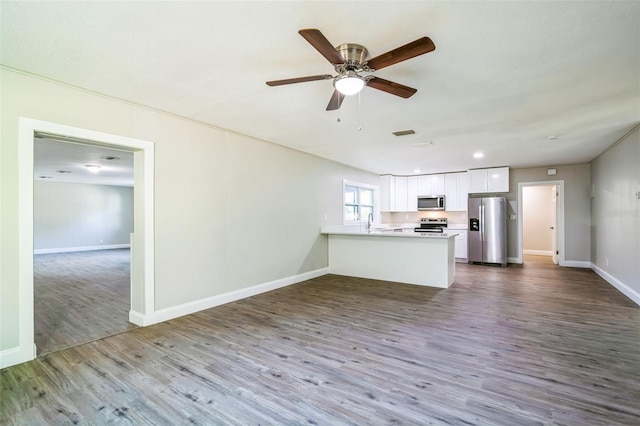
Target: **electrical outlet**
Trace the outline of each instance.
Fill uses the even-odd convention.
[[[510,214],[510,220],[517,220],[517,216],[516,214],[512,214],[511,216]]]
[[[324,215],[324,220],[327,221],[328,219],[328,215],[326,212]]]
[[[609,265],[609,259],[605,259],[605,266],[608,267]]]

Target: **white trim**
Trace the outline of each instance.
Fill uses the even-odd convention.
[[[134,201],[141,211],[135,210],[134,221],[142,228],[139,232],[143,237],[142,252],[135,258],[140,260],[141,265],[131,265],[142,271],[142,282],[131,284],[142,287],[137,290],[144,295],[143,310],[147,315],[154,311],[154,184],[154,144],[148,141],[110,134],[27,118],[20,116],[18,124],[18,210],[19,215],[18,230],[18,254],[19,258],[18,275],[19,294],[18,311],[18,347],[6,351],[11,362],[18,363],[29,361],[36,357],[34,341],[33,236],[33,183],[34,137],[38,132],[68,137],[87,141],[89,145],[105,146],[134,152],[134,161],[142,165],[142,170],[135,166],[136,191],[134,191]],[[144,194],[136,197],[135,193]]]
[[[328,274],[330,269],[326,267],[320,269],[260,284],[254,286],[233,291],[219,295],[195,301],[172,307],[159,310],[154,313],[153,318],[148,318],[153,324],[169,320],[197,312],[270,291]]]
[[[59,248],[41,249],[35,249],[33,254],[48,254],[55,253],[76,252],[87,251],[106,250],[115,249],[130,248],[131,244],[113,244],[111,245],[92,246],[78,247]]]
[[[514,257],[508,257],[507,260],[508,263],[518,264],[522,264],[523,262],[521,256],[520,258]]]
[[[589,261],[580,261],[564,260],[563,262],[559,263],[559,266],[565,267],[586,268],[590,268],[591,264]]]
[[[533,186],[546,186],[557,185],[558,197],[556,205],[557,212],[556,219],[557,228],[556,233],[557,237],[558,263],[561,266],[568,266],[565,260],[565,216],[564,211],[565,207],[564,192],[564,180],[552,180],[548,181],[519,182],[517,198],[518,206],[517,216],[518,238],[517,246],[519,263],[522,263],[523,255],[523,188]]]
[[[620,291],[622,293],[629,298],[635,303],[640,306],[640,293],[639,293],[605,271],[593,263],[590,263],[590,268],[597,274],[610,284]]]
[[[523,254],[536,255],[553,256],[553,251],[549,250],[533,250],[523,249]]]
[[[139,326],[146,326],[151,325],[153,324],[152,319],[153,319],[153,315],[145,315],[139,312],[132,310],[130,310],[129,315],[129,322],[130,322]]]
[[[35,345],[32,345],[30,349],[28,345],[16,347],[2,351],[0,351],[0,369],[1,369],[15,365],[34,359],[36,355],[36,350]]]

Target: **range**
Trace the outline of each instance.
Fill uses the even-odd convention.
[[[448,218],[421,218],[420,222],[418,227],[414,228],[415,232],[434,233],[443,233],[445,229],[448,225]]]

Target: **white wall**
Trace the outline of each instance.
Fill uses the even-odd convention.
[[[1,231],[0,261],[0,353],[18,345],[18,121],[20,116],[155,142],[155,306],[157,310],[174,307],[328,266],[326,237],[319,234],[320,226],[342,224],[342,178],[378,186],[377,175],[252,138],[147,108],[6,69],[0,69],[2,108],[1,125],[0,197]]]
[[[107,246],[129,244],[130,235],[133,231],[133,188],[120,186],[81,184],[34,180],[34,251],[63,251],[71,249],[92,248]]]
[[[640,304],[640,200],[635,196],[640,190],[640,127],[636,129],[622,141],[601,155],[592,162],[591,180],[593,195],[591,202],[592,225],[591,230],[591,261],[595,270]]]
[[[523,198],[522,202],[523,210],[522,214],[523,224],[523,250],[525,254],[543,254],[552,255],[553,251],[552,232],[551,227],[553,224],[553,209],[556,205],[552,204],[551,196],[555,191],[555,186],[528,186],[523,188]]]

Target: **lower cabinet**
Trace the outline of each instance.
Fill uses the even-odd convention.
[[[466,262],[468,257],[467,250],[467,230],[461,230],[449,229],[450,232],[458,234],[455,241],[455,255],[456,261]]]

